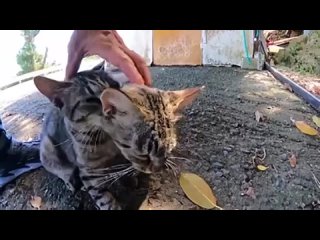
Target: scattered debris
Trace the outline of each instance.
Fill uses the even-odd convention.
[[[272,45],[271,44],[268,48],[270,53],[273,54],[275,54],[279,52],[280,51],[284,50],[286,48],[283,47]]]
[[[285,89],[291,91],[289,92],[293,92],[293,90],[291,86],[289,84],[285,83],[284,86]]]
[[[264,30],[264,35],[269,46],[270,45],[274,44],[277,42],[288,39],[297,37],[303,35],[303,30]]]
[[[258,149],[255,149],[255,154],[252,158],[252,162],[254,166],[261,165],[265,164],[264,163],[264,161],[266,157],[266,152],[265,148],[262,148],[262,154],[260,150],[260,153]]]
[[[294,168],[295,168],[297,163],[297,159],[295,155],[295,154],[292,153],[289,157],[289,162],[291,167]]]
[[[315,176],[313,172],[311,172],[311,173],[313,177],[317,187],[320,189],[320,182],[316,176]]]
[[[255,113],[255,117],[257,122],[262,122],[266,120],[266,118],[261,112],[257,111]]]
[[[256,199],[256,197],[255,192],[253,187],[248,187],[247,191],[244,193],[245,195],[251,197],[252,199]]]
[[[312,118],[313,122],[317,125],[316,126],[320,128],[320,118],[314,115]]]
[[[292,41],[300,37],[290,37],[292,38],[287,38],[276,41],[273,42],[273,45],[277,46],[287,44]]]

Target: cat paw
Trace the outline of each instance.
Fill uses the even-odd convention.
[[[115,203],[109,204],[105,203],[105,204],[102,202],[100,202],[98,207],[100,211],[101,210],[122,210],[122,208],[118,202],[113,202]]]

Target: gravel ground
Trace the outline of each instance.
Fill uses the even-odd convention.
[[[202,96],[189,108],[185,111],[185,118],[179,123],[180,143],[176,151],[180,155],[196,160],[192,165],[185,166],[187,170],[202,176],[212,188],[218,200],[218,205],[225,209],[319,209],[320,201],[320,190],[313,178],[320,178],[319,149],[319,140],[302,134],[290,123],[290,117],[311,123],[311,118],[315,113],[312,109],[282,86],[266,72],[245,71],[237,68],[189,67],[172,67],[168,68],[152,67],[154,86],[166,89],[177,89],[194,86],[205,85],[206,89]],[[40,196],[42,200],[41,209],[94,209],[93,205],[86,193],[71,194],[60,180],[40,169],[19,178],[16,182],[9,185],[0,194],[0,209],[33,209],[30,204],[31,196]],[[43,117],[49,102],[35,90],[33,83],[29,82],[0,92],[0,111],[7,128],[18,139],[25,140],[37,138]],[[175,178],[166,172],[149,178],[141,177],[137,187],[120,183],[114,188],[115,193],[128,209],[201,209],[186,198]],[[257,171],[252,162],[252,158],[261,154],[265,150],[266,155],[263,164],[269,167],[265,172]],[[294,168],[290,166],[288,158],[292,152],[297,156],[297,164]],[[265,116],[265,121],[257,122],[254,115],[257,110]]]

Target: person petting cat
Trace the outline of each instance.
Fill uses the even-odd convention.
[[[151,85],[151,74],[143,58],[135,52],[131,50],[125,45],[123,40],[115,30],[75,30],[72,35],[68,45],[68,59],[65,74],[65,81],[72,79],[77,73],[83,58],[92,55],[97,55],[121,70],[128,78],[131,82],[139,84]],[[39,141],[25,142],[20,142],[12,138],[6,131],[0,117],[0,188],[14,180],[21,175],[34,169],[41,167],[39,156]]]

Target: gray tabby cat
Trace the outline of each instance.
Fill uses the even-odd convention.
[[[73,192],[83,186],[89,193],[99,209],[104,210],[112,210],[121,209],[119,204],[106,187],[106,182],[112,179],[117,180],[119,176],[137,171],[149,174],[160,170],[168,166],[168,156],[176,145],[175,124],[180,117],[181,111],[199,95],[201,88],[194,88],[178,91],[166,91],[141,85],[127,83],[122,86],[115,78],[111,72],[108,73],[102,70],[81,71],[69,82],[57,81],[40,76],[35,78],[34,82],[39,91],[49,99],[53,104],[44,122],[41,139],[40,158],[45,169],[62,179]],[[115,160],[124,159],[125,163],[118,165],[114,165]],[[122,168],[124,169],[115,173],[110,173],[110,169],[118,170]]]

